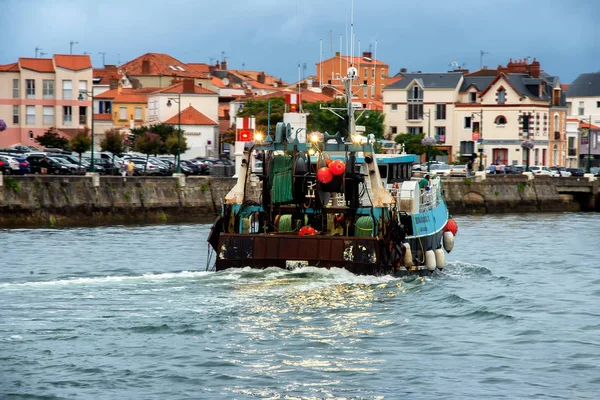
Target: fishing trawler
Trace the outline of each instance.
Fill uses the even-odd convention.
[[[215,271],[231,268],[263,268],[272,267],[291,268],[310,266],[326,268],[339,267],[356,274],[407,276],[431,274],[445,266],[445,253],[452,249],[457,226],[449,217],[440,178],[433,174],[425,184],[421,177],[412,178],[412,165],[417,162],[417,156],[408,154],[375,154],[373,135],[363,136],[355,114],[363,112],[361,104],[352,101],[353,86],[357,86],[357,69],[351,66],[339,82],[345,97],[345,107],[331,110],[337,114],[346,114],[348,133],[345,138],[340,134],[293,132],[290,125],[280,122],[276,126],[273,138],[269,132],[264,138],[256,134],[253,141],[244,145],[236,184],[223,200],[222,212],[213,225],[208,240],[216,255]],[[252,173],[252,158],[256,151],[263,152],[263,170],[259,173]]]

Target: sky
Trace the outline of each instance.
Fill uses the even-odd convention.
[[[227,1],[201,0],[0,0],[0,24],[4,27],[0,40],[0,64],[13,63],[20,57],[34,57],[36,46],[49,57],[53,54],[70,54],[70,42],[74,40],[73,54],[90,53],[94,67],[101,67],[105,51],[105,64],[122,64],[148,52],[166,53],[184,62],[213,62],[225,56],[230,69],[246,69],[263,71],[291,83],[316,72],[316,63],[340,50],[340,34],[342,39],[342,53],[348,53],[351,20],[354,20],[354,54],[370,49],[377,58],[390,66],[390,75],[394,75],[403,67],[409,71],[440,72],[449,70],[453,61],[470,70],[479,69],[483,50],[483,65],[492,68],[505,64],[511,59],[536,58],[545,72],[559,76],[562,83],[570,83],[581,73],[600,71],[600,0],[360,0],[343,0],[231,0]]]

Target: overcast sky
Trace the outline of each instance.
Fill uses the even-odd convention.
[[[73,48],[74,53],[90,52],[95,68],[102,65],[101,52],[106,52],[106,64],[124,63],[147,52],[162,52],[186,62],[207,62],[220,58],[223,51],[231,69],[262,70],[292,83],[298,79],[298,65],[307,64],[306,72],[300,71],[302,76],[314,74],[321,40],[325,59],[340,48],[340,33],[346,39],[346,23],[351,18],[351,0],[82,0],[0,0],[0,21],[3,31],[0,40],[0,65],[14,62],[20,57],[33,57],[37,46],[48,54],[69,54],[70,40],[79,42]],[[544,71],[560,77],[563,83],[571,83],[580,73],[600,71],[600,0],[354,0],[355,52],[360,39],[362,52],[370,46],[374,53],[377,40],[377,58],[389,64],[392,75],[404,67],[411,71],[438,72],[447,70],[454,60],[472,70],[480,68],[480,50],[487,51],[482,64],[492,67],[507,63],[510,58],[537,57]]]

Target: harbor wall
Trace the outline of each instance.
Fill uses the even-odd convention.
[[[175,177],[101,177],[95,180],[86,176],[5,176],[0,178],[0,227],[77,226],[103,224],[200,222],[212,222],[220,210],[223,197],[235,185],[235,179],[214,177],[189,177],[182,179]],[[482,177],[445,179],[444,184],[445,197],[451,214],[589,211],[598,210],[598,181],[585,178],[562,178],[538,177],[531,179],[526,175],[491,175],[482,180]]]

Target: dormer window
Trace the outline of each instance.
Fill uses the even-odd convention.
[[[477,92],[470,92],[469,95],[469,99],[470,103],[476,103],[477,101]]]
[[[415,85],[408,90],[408,101],[407,120],[423,120],[423,91],[419,85]]]
[[[503,89],[499,89],[497,93],[498,104],[505,104],[506,100],[506,91]]]
[[[408,100],[411,101],[422,101],[423,97],[423,92],[421,88],[417,85],[416,85],[411,89],[409,91],[408,96]]]

